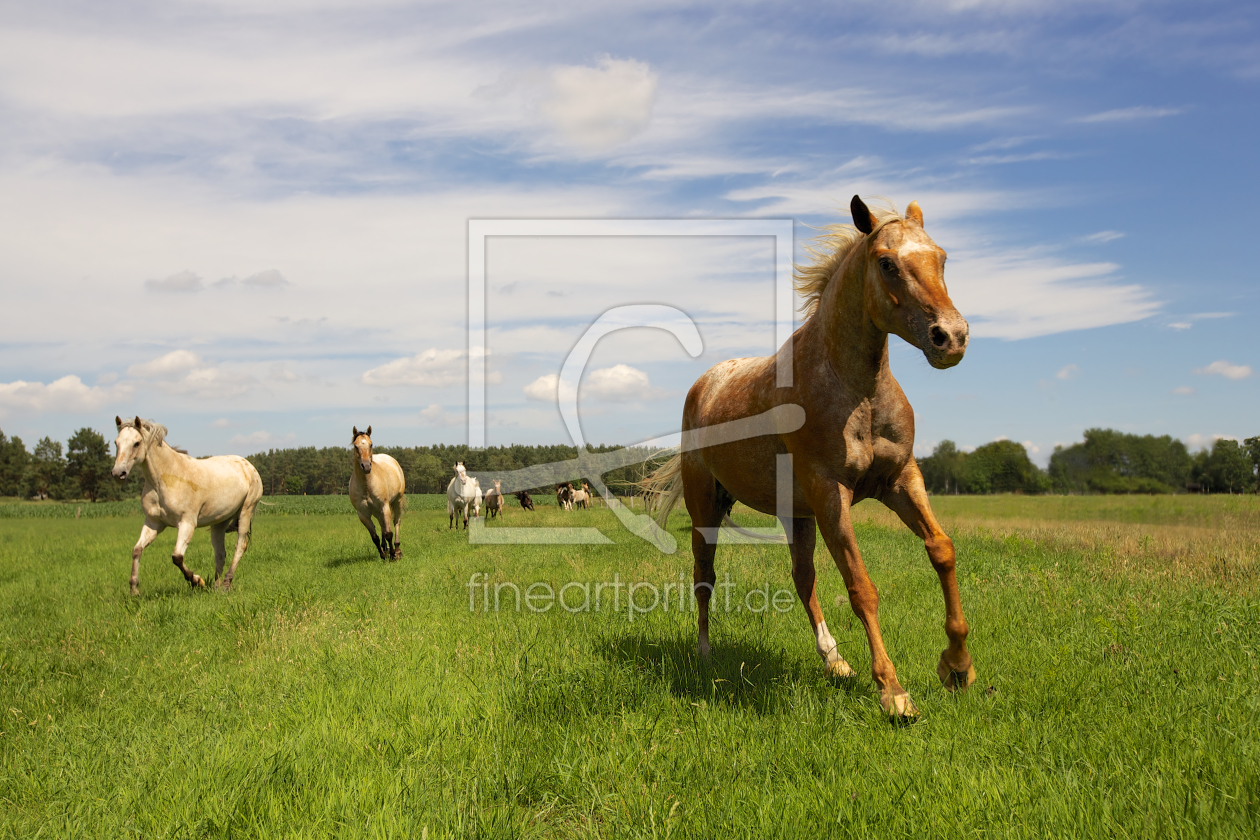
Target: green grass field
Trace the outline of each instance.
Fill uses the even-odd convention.
[[[714,614],[712,661],[696,659],[694,614],[677,608],[630,614],[622,591],[618,610],[516,612],[505,587],[499,612],[483,610],[483,590],[467,588],[475,572],[498,584],[633,582],[674,585],[691,577],[685,514],[670,519],[684,549],[667,557],[621,530],[608,511],[511,513],[508,524],[600,525],[616,546],[473,546],[421,497],[404,522],[402,561],[381,563],[343,496],[314,503],[297,497],[263,510],[232,592],[190,591],[169,561],[174,533],[164,533],[144,557],[138,599],[126,592],[139,515],[25,515],[0,509],[0,837],[944,837],[1253,837],[1260,834],[1259,516],[1254,498],[937,499],[936,506],[955,536],[978,682],[965,696],[947,695],[932,670],[944,642],[941,592],[919,542],[866,503],[859,507],[859,538],[882,599],[880,614],[890,655],[923,715],[916,725],[893,727],[880,714],[862,631],[846,605],[840,575],[820,548],[820,592],[831,630],[861,677],[844,683],[824,678],[802,608],[759,610],[763,589],[790,589],[786,551],[781,545],[720,548],[717,573],[736,581],[731,611]],[[213,574],[209,538],[199,531],[187,558],[194,571]],[[1167,542],[1193,530],[1196,548],[1169,560]]]

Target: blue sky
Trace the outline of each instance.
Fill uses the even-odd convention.
[[[88,425],[110,433],[114,414],[154,416],[196,454],[346,443],[351,425],[373,425],[379,443],[402,445],[465,441],[467,221],[471,218],[793,218],[800,245],[815,225],[844,220],[852,193],[922,204],[928,232],[951,253],[946,281],[975,338],[959,368],[933,371],[918,352],[894,339],[893,369],[917,409],[919,455],[946,437],[970,448],[1000,437],[1025,442],[1038,462],[1094,425],[1179,437],[1194,447],[1260,433],[1253,338],[1257,304],[1254,248],[1260,9],[1244,2],[860,2],[833,4],[645,3],[626,8],[538,3],[225,2],[21,3],[0,5],[0,277],[5,301],[0,348],[0,429],[29,443]],[[568,442],[548,384],[585,327],[611,305],[669,303],[694,317],[706,346],[693,360],[665,333],[626,330],[599,343],[580,393],[585,434],[592,441],[631,442],[676,431],[686,388],[713,362],[772,351],[773,253],[766,239],[493,239],[487,249],[489,444]]]

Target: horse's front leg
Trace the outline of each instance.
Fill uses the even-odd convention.
[[[202,578],[191,571],[184,563],[184,558],[188,547],[196,528],[196,521],[184,519],[179,522],[175,549],[172,558],[172,562],[182,573],[191,587],[204,587],[205,583]]]
[[[139,595],[138,576],[141,556],[144,551],[167,526],[163,523],[155,520],[151,521],[146,517],[140,536],[132,552],[132,562],[130,582],[130,590],[132,595]]]
[[[920,470],[912,460],[905,468],[892,490],[881,499],[924,543],[930,561],[939,578],[944,597],[946,617],[945,624],[948,646],[942,653],[937,666],[937,673],[943,684],[950,690],[965,689],[975,681],[975,669],[966,645],[969,628],[963,613],[955,572],[955,553],[952,541],[942,530],[931,509]]]
[[[367,530],[381,558],[384,559],[385,556],[381,540],[378,536],[370,513],[365,513],[361,511],[357,511],[360,521]]]
[[[838,652],[838,646],[827,627],[816,592],[816,572],[813,558],[815,550],[817,533],[815,520],[811,518],[782,518],[781,523],[793,535],[789,547],[792,560],[792,575],[797,593],[804,607],[816,640],[816,649],[828,673],[837,677],[854,677],[854,671]]]
[[[880,702],[886,714],[895,719],[914,719],[919,713],[909,695],[900,684],[884,645],[877,617],[878,593],[867,572],[854,534],[850,513],[853,494],[849,488],[820,476],[805,484],[825,542],[845,582],[852,609],[865,629],[872,660],[872,677],[880,693]]]
[[[389,559],[393,558],[395,536],[392,506],[386,501],[381,505],[382,546],[381,559]]]

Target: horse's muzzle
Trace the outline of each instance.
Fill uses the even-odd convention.
[[[372,468],[372,462],[370,461],[360,460],[360,466],[364,473],[370,473]]]

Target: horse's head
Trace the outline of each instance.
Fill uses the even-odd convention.
[[[124,422],[116,415],[116,425],[118,432],[115,440],[116,452],[115,464],[111,471],[113,476],[120,481],[126,480],[133,470],[136,464],[143,462],[147,456],[148,448],[142,421],[138,416],[132,421]]]
[[[365,431],[360,432],[357,427],[352,427],[352,445],[356,452],[360,468],[365,474],[371,472],[373,455],[372,451],[371,426],[369,425]]]
[[[468,479],[465,466],[462,461],[457,461],[454,467],[455,472],[461,483],[466,483]]]
[[[854,224],[865,235],[865,308],[872,322],[883,331],[897,335],[921,350],[932,366],[941,369],[952,367],[962,360],[969,341],[969,327],[949,298],[943,275],[946,254],[924,231],[922,213],[916,201],[909,204],[904,219],[893,216],[878,221],[856,194],[850,203]]]

